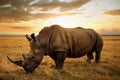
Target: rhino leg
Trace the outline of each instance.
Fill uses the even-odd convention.
[[[53,55],[51,56],[50,57],[54,60],[56,65],[55,69],[59,70],[62,69],[66,56],[67,58],[67,53],[62,51],[58,51],[54,53],[54,57]]]
[[[58,70],[63,68],[63,65],[65,60],[67,56],[67,53],[65,52],[59,51],[57,52],[56,53],[56,62],[55,60],[56,66],[57,71]]]
[[[101,52],[102,50],[103,44],[99,45],[98,44],[95,50],[96,55],[95,58],[95,63],[98,63],[100,59]]]
[[[98,63],[100,59],[100,55],[101,51],[94,51],[96,52],[95,63]]]
[[[101,52],[103,47],[103,41],[99,36],[99,38],[96,44],[95,51],[96,54],[95,59],[95,63],[98,63],[100,59]]]
[[[89,63],[91,63],[91,61],[94,57],[93,56],[93,52],[91,52],[87,54],[87,58],[86,62]]]

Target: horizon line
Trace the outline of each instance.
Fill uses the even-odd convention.
[[[0,36],[25,36],[26,34],[21,33],[23,34],[15,34],[17,33],[12,34],[6,33],[8,34],[1,34],[0,32]],[[120,36],[120,34],[99,34],[102,36]],[[30,35],[29,33],[28,35]]]

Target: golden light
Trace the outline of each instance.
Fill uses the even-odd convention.
[[[61,17],[54,18],[49,20],[48,24],[52,25],[55,24],[60,25],[64,27],[69,28],[75,27],[76,24],[75,23],[74,19],[70,16],[59,16]]]

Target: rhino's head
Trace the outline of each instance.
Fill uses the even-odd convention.
[[[34,34],[31,34],[31,37],[27,35],[26,36],[26,37],[30,43],[30,50],[29,54],[23,54],[22,57],[23,55],[23,60],[21,60],[15,61],[11,59],[8,57],[7,58],[13,63],[24,68],[24,69],[27,73],[31,73],[38,67],[41,62],[44,55],[43,51],[40,46],[38,39],[36,38]]]

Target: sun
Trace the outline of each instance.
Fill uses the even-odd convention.
[[[61,25],[62,27],[71,28],[75,27],[74,20],[73,21],[72,17],[68,16],[59,16],[61,17],[54,18],[49,20],[49,23],[50,25],[53,24]]]

